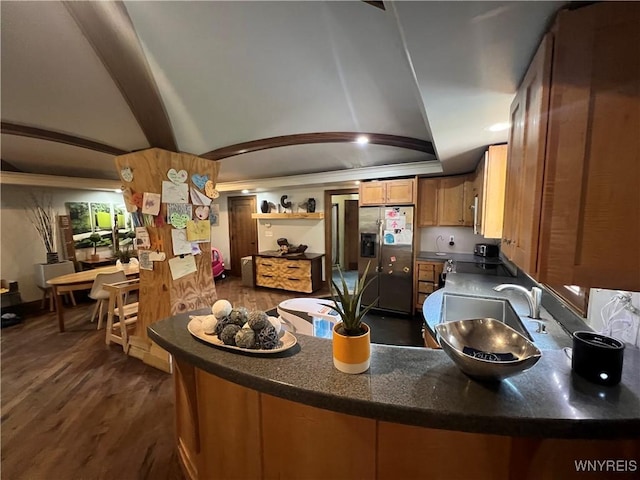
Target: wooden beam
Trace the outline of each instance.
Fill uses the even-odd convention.
[[[241,143],[221,148],[199,155],[201,157],[213,160],[219,160],[238,155],[268,149],[296,145],[324,143],[355,143],[360,136],[368,136],[368,143],[403,148],[435,155],[435,151],[431,142],[409,137],[375,133],[353,132],[320,132],[318,133],[309,133],[288,135],[268,138]]]
[[[177,145],[171,124],[158,89],[131,20],[123,3],[119,1],[79,2],[72,1],[63,2],[70,13],[118,86],[151,146],[177,152]]]
[[[382,10],[386,10],[385,6],[383,1],[371,1],[363,0],[363,2],[380,9]]]
[[[58,132],[6,122],[1,122],[1,133],[38,139],[66,144],[78,147],[85,148],[113,155],[122,155],[128,153],[127,151],[108,145],[82,138]]]
[[[5,161],[4,159],[0,159],[0,169],[4,172],[17,172],[21,173],[22,171],[9,162]]]

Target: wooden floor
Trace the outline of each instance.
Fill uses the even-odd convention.
[[[114,480],[163,479],[180,480],[184,478],[178,463],[174,446],[173,382],[171,376],[124,355],[118,345],[105,346],[104,330],[96,331],[95,325],[88,322],[93,304],[81,303],[77,307],[67,310],[65,316],[68,331],[59,334],[54,313],[43,311],[42,315],[26,318],[22,324],[3,329],[0,336],[1,358],[1,452],[0,476],[4,480],[52,480],[105,479]],[[227,278],[216,283],[218,298],[226,298],[235,306],[266,310],[274,307],[282,300],[306,295],[274,290],[243,287],[239,278]],[[326,287],[310,296],[320,296],[329,292]]]

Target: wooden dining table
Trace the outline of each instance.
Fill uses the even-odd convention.
[[[47,282],[52,288],[56,301],[56,312],[60,332],[65,332],[64,317],[64,310],[62,296],[69,292],[80,290],[87,290],[91,288],[96,277],[99,273],[113,273],[119,270],[117,266],[106,266],[85,271],[67,274],[49,279]],[[125,274],[128,278],[139,276],[139,268],[138,264],[125,264],[123,269]]]

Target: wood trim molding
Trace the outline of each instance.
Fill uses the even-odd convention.
[[[121,155],[129,152],[112,146],[70,135],[58,132],[6,122],[1,122],[1,133],[32,138],[66,144],[82,148],[86,148],[96,151],[113,155]]]
[[[122,1],[83,2],[65,1],[63,3],[105,66],[127,102],[151,146],[177,152],[178,150],[174,133],[157,86],[130,17]]]
[[[199,155],[201,157],[213,160],[219,160],[242,154],[268,149],[287,146],[326,143],[355,143],[358,137],[367,135],[369,144],[390,146],[423,152],[435,156],[435,151],[431,142],[409,137],[375,133],[355,132],[317,132],[271,137],[237,144],[221,148]]]

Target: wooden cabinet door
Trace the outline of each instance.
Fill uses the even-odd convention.
[[[527,72],[511,107],[511,123],[509,158],[507,168],[507,209],[505,213],[505,231],[503,235],[503,252],[524,271],[535,277],[537,269],[538,242],[542,195],[542,184],[545,161],[546,134],[549,100],[550,73],[553,39],[551,34],[546,34]]]
[[[463,226],[473,226],[474,219],[474,215],[473,210],[475,193],[474,188],[474,183],[472,175],[467,175],[464,181],[463,188],[462,212]]]
[[[506,170],[507,152],[507,145],[490,146],[487,152],[483,170],[483,184],[479,204],[479,213],[478,217],[481,225],[480,232],[486,238],[501,238],[502,234],[505,203]]]
[[[463,226],[465,221],[463,212],[464,208],[464,197],[466,176],[457,176],[453,177],[443,177],[439,179],[438,200],[438,225],[443,226]]]
[[[540,262],[541,271],[540,280],[551,284],[574,285],[640,291],[640,117],[640,2],[604,2],[560,14],[556,24],[551,109],[547,147],[547,161]]]
[[[415,200],[415,180],[411,179],[405,179],[401,180],[386,181],[386,203],[390,205],[399,204],[414,204]]]
[[[418,193],[417,218],[417,226],[422,227],[433,226],[437,225],[437,196],[439,179],[435,178],[422,178],[419,180]]]
[[[476,209],[474,216],[475,223],[474,226],[474,234],[483,234],[484,225],[483,224],[484,199],[485,191],[485,174],[488,152],[486,152],[480,161],[475,173],[473,192],[473,195],[478,197],[477,205],[473,205]]]
[[[386,182],[378,181],[373,182],[365,182],[360,184],[359,191],[359,202],[361,206],[374,205],[382,205],[385,203],[386,193]]]

